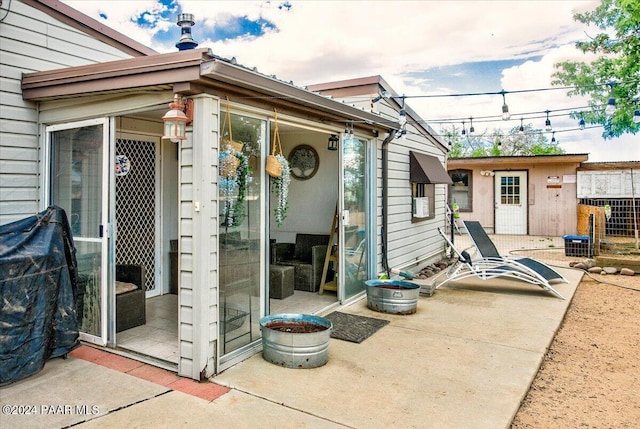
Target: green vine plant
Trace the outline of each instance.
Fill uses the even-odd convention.
[[[224,197],[223,214],[222,212],[223,221],[222,225],[229,227],[233,226],[237,226],[241,224],[244,212],[244,203],[247,189],[248,179],[251,172],[247,156],[241,152],[228,147],[219,154],[219,189],[220,195]]]
[[[290,169],[287,159],[283,155],[279,154],[275,156],[281,167],[281,175],[278,177],[271,177],[273,188],[277,201],[274,210],[274,217],[277,227],[281,227],[285,220],[288,208],[288,191],[291,180]]]

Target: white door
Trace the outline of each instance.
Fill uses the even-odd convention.
[[[107,295],[109,242],[111,231],[108,214],[108,198],[109,188],[108,173],[111,167],[108,163],[109,145],[109,121],[105,118],[51,126],[46,128],[47,142],[45,147],[46,167],[45,194],[49,203],[63,208],[67,214],[74,241],[78,266],[78,295],[77,304],[80,334],[82,340],[105,345],[107,340]]]
[[[527,175],[526,171],[510,171],[506,172],[497,172],[495,176],[495,234],[506,234],[523,235],[527,233]]]

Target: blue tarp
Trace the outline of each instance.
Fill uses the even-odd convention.
[[[79,339],[76,303],[77,275],[76,252],[66,214],[63,209],[53,206],[38,214],[0,227],[0,386],[22,379],[40,371],[48,359],[65,355],[79,345]]]

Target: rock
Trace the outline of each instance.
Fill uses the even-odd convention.
[[[597,274],[601,273],[602,269],[603,268],[595,266],[590,268],[587,271],[590,273],[597,273]]]
[[[618,271],[618,269],[614,267],[603,267],[603,271],[607,273],[608,274],[616,274]]]
[[[587,268],[590,268],[595,267],[595,261],[592,259],[586,259],[584,262],[585,266],[586,264]]]
[[[577,263],[576,261],[573,261],[569,262],[569,267],[574,267]]]
[[[635,275],[635,271],[631,269],[627,268],[623,268],[620,270],[620,274],[623,275],[629,276],[633,276]]]
[[[587,268],[585,264],[581,262],[579,262],[575,264],[574,263],[573,268],[578,269],[586,270]]]

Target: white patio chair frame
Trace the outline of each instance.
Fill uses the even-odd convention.
[[[478,237],[473,236],[474,227],[482,228],[479,223],[472,221],[464,221],[465,229],[473,241],[476,252],[480,257],[474,259],[465,251],[459,251],[446,235],[442,228],[438,228],[439,232],[458,257],[458,262],[449,267],[446,273],[446,278],[436,286],[436,290],[448,282],[474,277],[484,281],[499,278],[510,278],[536,285],[560,298],[565,299],[560,293],[551,286],[550,281],[556,280],[568,283],[565,277],[547,265],[532,258],[514,258],[502,256],[484,256],[477,241]],[[488,236],[485,237],[495,249],[495,247]]]

